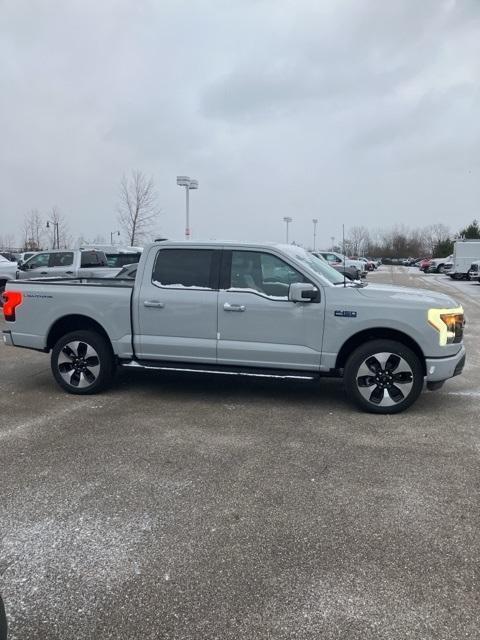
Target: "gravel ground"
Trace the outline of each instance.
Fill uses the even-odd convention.
[[[10,640],[159,639],[432,639],[454,640],[480,637],[479,559],[480,391],[478,387],[480,320],[480,285],[454,282],[443,276],[426,276],[413,269],[384,267],[369,279],[447,291],[464,304],[468,320],[466,335],[468,358],[464,375],[447,383],[441,391],[425,393],[409,412],[390,417],[361,414],[346,403],[340,382],[299,383],[123,372],[109,393],[80,399],[62,393],[52,380],[46,355],[0,346],[0,583],[10,623]]]

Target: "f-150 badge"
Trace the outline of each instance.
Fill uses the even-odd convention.
[[[338,310],[334,310],[334,315],[338,317],[346,317],[353,318],[357,317],[357,313],[356,311]]]

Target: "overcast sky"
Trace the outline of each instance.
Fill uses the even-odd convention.
[[[456,229],[480,214],[480,0],[93,0],[0,0],[0,117],[0,234],[18,233],[24,213],[34,207],[44,212],[56,204],[68,218],[73,235],[96,236],[117,228],[115,208],[121,174],[134,168],[153,175],[163,212],[156,230],[171,238],[182,238],[184,226],[184,194],[176,184],[176,174],[186,174],[199,180],[200,189],[191,196],[193,237],[283,241],[285,215],[292,216],[291,238],[308,245],[312,235],[312,218],[319,218],[320,244],[329,245],[331,236],[340,237],[342,225],[364,224],[372,229],[402,223],[411,226],[442,222]]]

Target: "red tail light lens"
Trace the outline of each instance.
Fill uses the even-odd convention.
[[[23,296],[21,292],[17,291],[5,291],[2,296],[3,300],[3,311],[5,320],[10,321],[15,321],[15,311],[17,307],[21,304],[23,300]]]

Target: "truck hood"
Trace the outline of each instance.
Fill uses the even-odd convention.
[[[460,306],[454,299],[442,293],[426,289],[417,289],[399,286],[375,284],[368,284],[368,286],[363,288],[359,288],[358,291],[361,295],[371,299],[377,299],[381,301],[386,299],[393,300],[400,302],[410,303],[425,307],[452,308]]]

